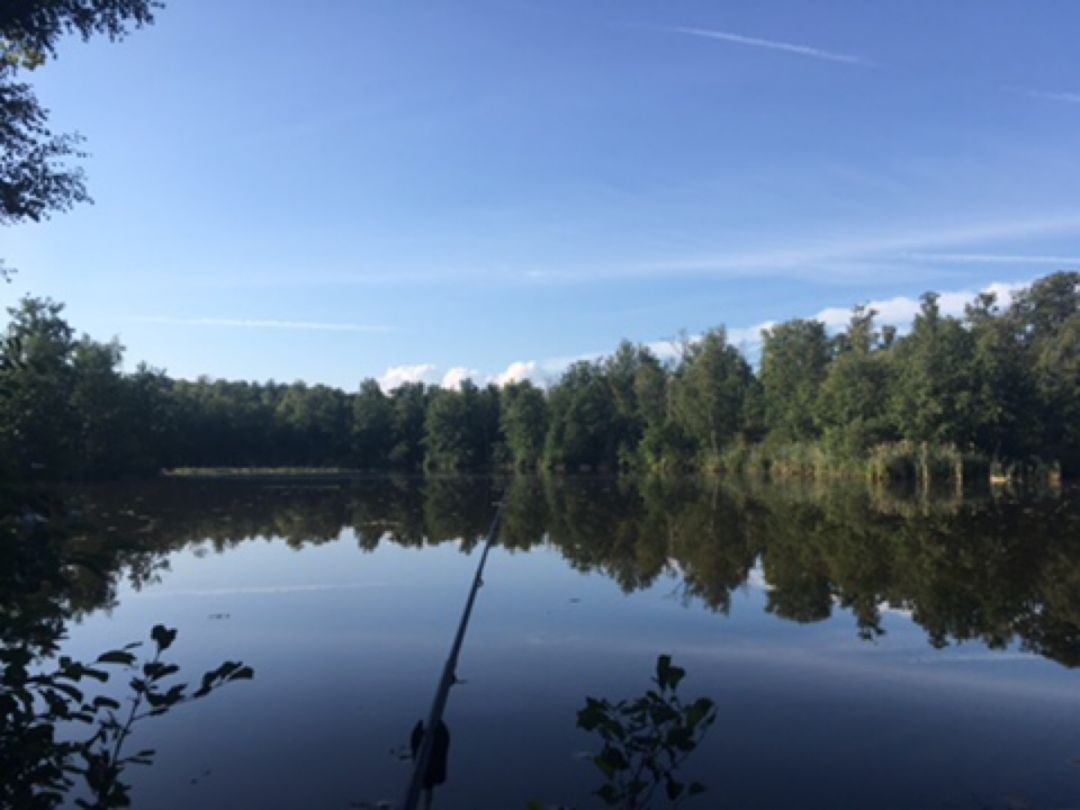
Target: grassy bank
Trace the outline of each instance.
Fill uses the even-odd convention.
[[[1007,486],[1061,482],[1057,466],[1033,462],[1003,466],[978,451],[960,449],[954,446],[901,441],[879,444],[860,456],[832,450],[822,443],[736,443],[716,454],[705,454],[696,459],[664,459],[662,464],[613,467],[582,465],[572,468],[566,466],[538,470],[545,473],[562,474],[596,473],[601,474],[638,473],[662,476],[702,473],[709,475],[743,477],[755,480],[832,482],[863,481],[876,485],[897,485],[930,487]],[[162,471],[163,477],[194,479],[344,479],[389,474],[409,474],[409,470],[341,467],[182,467]],[[425,474],[513,473],[509,465],[496,468],[424,470]]]
[[[860,456],[833,450],[820,443],[768,444],[735,444],[716,455],[705,456],[700,466],[703,471],[713,474],[736,475],[777,480],[798,479],[823,481],[860,479],[876,484],[914,484],[922,486],[981,486],[1054,481],[1061,478],[1057,468],[1034,460],[1027,464],[1001,465],[981,452],[961,449],[955,446],[901,441],[879,444]]]
[[[354,477],[370,474],[371,471],[353,468],[335,467],[181,467],[162,471],[163,477],[180,478],[300,478]]]

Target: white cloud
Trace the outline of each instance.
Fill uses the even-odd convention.
[[[494,383],[500,386],[526,379],[542,384],[552,382],[573,363],[582,361],[593,362],[607,355],[602,352],[590,352],[572,356],[556,357],[541,361],[514,361],[501,373],[486,375],[477,370],[462,366],[453,367],[440,377],[437,367],[431,364],[391,367],[378,381],[386,392],[406,382],[423,382],[430,385],[438,383],[444,388],[457,390],[466,378],[481,384]],[[938,294],[938,306],[944,316],[962,316],[966,305],[972,302],[979,293],[994,293],[1001,308],[1008,306],[1016,292],[1026,287],[1029,283],[995,282],[977,291],[970,290],[949,291]],[[911,324],[921,307],[919,299],[906,296],[896,296],[892,298],[867,301],[865,306],[876,311],[878,325],[891,325],[903,330]],[[776,321],[769,320],[754,325],[727,329],[728,341],[754,363],[759,356],[763,342],[762,332],[776,325]],[[851,311],[849,307],[827,307],[812,315],[804,316],[820,321],[831,331],[842,330],[850,321]],[[680,338],[648,342],[643,344],[663,361],[677,359],[680,353]],[[701,339],[700,333],[685,338],[691,342]]]
[[[744,354],[752,355],[758,351],[762,342],[761,333],[765,330],[775,325],[775,321],[770,320],[748,327],[726,328],[727,342],[740,349]],[[677,359],[680,355],[682,338],[648,342],[644,345],[659,359],[663,361]],[[702,336],[697,334],[686,336],[686,340],[692,343],[698,341]]]
[[[542,385],[546,381],[546,376],[538,363],[534,361],[514,361],[504,371],[494,376],[493,381],[501,387],[509,384],[528,380]]]
[[[463,383],[467,380],[484,382],[485,378],[483,374],[477,370],[464,367],[453,367],[446,372],[442,379],[440,384],[442,388],[453,390],[460,390]]]
[[[879,323],[902,327],[909,325],[920,310],[921,303],[918,299],[905,296],[898,296],[893,298],[867,302],[865,306],[876,311]],[[973,301],[978,293],[969,290],[940,293],[938,305],[943,315],[956,316],[963,315],[964,307]],[[830,307],[822,310],[814,317],[832,328],[842,328],[848,323],[851,313],[851,308]],[[1028,285],[1019,283],[1009,283],[995,282],[979,291],[994,293],[1000,306],[1007,306],[1016,292]]]
[[[385,393],[391,391],[407,383],[421,382],[430,385],[435,384],[439,379],[436,366],[429,364],[419,364],[390,367],[377,381]]]
[[[309,331],[382,333],[394,331],[392,327],[373,325],[283,320],[220,318],[183,318],[164,316],[135,316],[127,319],[132,322],[184,326],[201,326],[258,329],[276,329]]]
[[[762,340],[761,333],[767,329],[771,328],[776,325],[775,321],[770,320],[750,327],[728,329],[728,339],[731,344],[736,346],[744,347],[744,352],[747,347],[755,349],[760,345]]]
[[[677,27],[672,30],[679,33],[722,41],[745,46],[774,50],[806,57],[841,63],[859,65],[867,65],[872,64],[860,56],[830,51],[810,46],[752,37],[724,31],[687,27]]]
[[[994,282],[977,292],[969,290],[944,292],[939,295],[938,305],[943,315],[962,316],[966,305],[972,302],[980,292],[995,294],[998,305],[1003,308],[1008,306],[1016,292],[1028,286],[1028,283]],[[901,330],[911,325],[922,304],[918,299],[905,296],[866,302],[865,306],[876,311],[878,324],[895,326]],[[753,362],[759,357],[763,342],[762,332],[777,325],[777,321],[769,320],[747,327],[727,328],[727,340]],[[812,319],[821,321],[829,330],[840,330],[849,323],[852,307],[829,307],[819,311]],[[680,352],[679,339],[648,342],[644,344],[661,360],[678,359]],[[542,364],[554,377],[576,360],[594,360],[602,357],[602,353],[589,353],[573,358],[559,358]],[[701,339],[700,333],[686,337],[691,342]]]
[[[502,373],[488,375],[476,369],[463,366],[455,366],[442,373],[436,365],[430,363],[390,367],[377,381],[384,391],[388,392],[406,383],[420,382],[429,385],[438,385],[443,388],[458,391],[465,380],[470,380],[480,386],[494,383],[500,386],[528,379],[540,384],[546,384],[549,368],[533,361],[518,361],[510,364]]]
[[[653,341],[645,344],[648,349],[660,360],[676,359],[679,355],[680,351],[680,339],[666,339],[668,340]],[[691,336],[689,340],[695,340],[700,336]]]

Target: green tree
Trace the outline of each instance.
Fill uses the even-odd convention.
[[[1008,463],[1021,461],[1036,454],[1039,450],[1041,420],[1038,413],[1034,374],[1024,345],[1017,332],[1014,320],[1003,316],[992,293],[983,293],[965,309],[965,324],[973,339],[974,411],[975,415],[974,444],[995,459]]]
[[[73,460],[80,472],[114,474],[122,472],[128,460],[127,455],[130,434],[125,404],[126,384],[119,372],[123,351],[118,342],[98,343],[85,336],[75,346],[72,359],[72,388],[70,401],[76,425],[73,440]]]
[[[409,469],[419,468],[423,462],[424,450],[425,423],[428,401],[433,393],[422,382],[404,384],[394,389],[390,396],[394,414],[394,441],[389,458],[391,465]]]
[[[470,380],[462,384],[462,391],[466,401],[474,450],[474,466],[489,466],[497,462],[506,462],[506,451],[501,425],[501,394],[498,386],[490,383],[481,389],[474,385]]]
[[[922,295],[922,306],[914,321],[912,331],[897,347],[898,372],[893,401],[894,413],[898,429],[903,437],[919,442],[968,446],[975,437],[977,423],[975,385],[973,377],[974,345],[972,336],[956,318],[941,316],[936,293]]]
[[[141,363],[132,374],[126,378],[124,413],[126,432],[129,438],[129,451],[125,458],[124,471],[151,472],[179,465],[180,425],[174,394],[174,383],[164,372]]]
[[[1062,471],[1068,475],[1080,475],[1080,428],[1077,416],[1080,411],[1080,350],[1077,333],[1080,316],[1080,271],[1056,273],[1038,280],[1015,296],[1008,315],[1027,353],[1027,360],[1031,365],[1038,403],[1037,414],[1040,427],[1038,439],[1038,454],[1045,459],[1056,459],[1062,462]],[[1028,414],[1028,426],[1033,421]]]
[[[469,381],[464,382],[461,391],[441,388],[434,391],[428,404],[425,425],[425,440],[427,452],[424,466],[435,469],[459,469],[471,467],[476,463],[476,451],[470,415],[470,404],[467,398],[476,387]]]
[[[669,372],[654,356],[648,355],[639,366],[635,374],[634,387],[643,430],[637,453],[645,469],[655,471],[672,470],[685,465],[692,460],[693,446],[672,417],[670,402],[671,385]]]
[[[614,428],[616,411],[611,389],[599,364],[581,361],[570,366],[549,394],[550,426],[545,444],[544,460],[547,466],[577,468],[584,466],[595,467],[613,467],[617,464],[618,434]]]
[[[294,459],[302,463],[319,465],[340,463],[347,455],[349,444],[347,426],[347,410],[345,396],[340,390],[321,385],[309,387],[300,382],[289,387],[277,408],[277,416],[289,432]]]
[[[1054,339],[1060,331],[1080,310],[1080,271],[1057,272],[1036,281],[1029,287],[1016,293],[1010,307],[1009,316],[1016,322],[1025,343],[1032,345]]]
[[[61,316],[63,305],[50,300],[27,297],[21,300],[19,306],[8,310],[11,317],[0,348],[0,462],[7,475],[24,475],[34,469],[55,476],[62,476],[72,469],[74,415],[71,405],[75,343],[72,329]]]
[[[814,418],[818,395],[826,374],[831,352],[828,337],[823,323],[812,320],[793,320],[764,330],[760,378],[762,389],[765,426],[775,440],[782,442],[812,441],[819,434]]]
[[[826,448],[845,457],[861,457],[873,446],[894,437],[890,408],[890,394],[893,384],[893,368],[889,353],[883,349],[874,322],[876,311],[855,307],[848,328],[835,342],[839,354],[829,366],[815,405],[814,417],[822,433]]]
[[[540,461],[547,429],[547,403],[543,392],[526,380],[506,385],[502,391],[501,427],[513,466],[519,470],[534,469]]]
[[[715,458],[743,427],[745,401],[752,384],[753,376],[750,366],[738,350],[727,342],[725,329],[720,328],[709,331],[698,340],[686,344],[681,362],[672,381],[672,407],[675,421],[701,452],[707,453]]]
[[[379,468],[387,466],[394,441],[394,410],[391,402],[374,379],[365,379],[361,384],[359,392],[352,400],[352,451],[359,465],[368,468]]]
[[[659,366],[656,358],[647,347],[637,346],[624,339],[613,354],[603,361],[602,370],[610,389],[614,420],[611,427],[616,448],[616,455],[621,467],[631,464],[636,460],[637,450],[647,423],[638,398],[638,378],[645,368]],[[649,407],[655,407],[652,402]]]
[[[1080,476],[1080,311],[1063,323],[1053,340],[1045,342],[1036,356],[1035,371],[1036,384],[1043,411],[1048,415],[1045,419],[1045,457],[1060,460],[1063,475],[1070,477]]]

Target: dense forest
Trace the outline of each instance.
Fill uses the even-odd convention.
[[[752,471],[777,475],[821,476],[856,471],[882,478],[942,478],[1056,468],[1068,476],[1080,474],[1080,272],[1062,272],[1042,278],[1001,306],[989,293],[979,296],[960,319],[941,313],[936,294],[927,293],[909,331],[877,326],[873,309],[855,307],[846,330],[832,335],[819,320],[792,320],[765,330],[759,368],[729,343],[722,327],[684,343],[676,360],[662,360],[647,348],[624,342],[606,359],[572,364],[547,390],[527,382],[481,387],[467,381],[457,391],[412,382],[385,393],[374,379],[364,380],[354,394],[322,385],[178,380],[145,365],[123,373],[121,344],[77,336],[56,302],[26,297],[13,309],[0,348],[0,473],[7,478],[108,476],[182,467],[339,467],[383,470],[515,468]]]

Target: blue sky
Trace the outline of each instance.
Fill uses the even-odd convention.
[[[118,45],[68,43],[33,79],[58,128],[82,131],[91,156],[84,162],[95,203],[38,224],[0,230],[0,255],[22,271],[0,291],[5,306],[27,292],[65,301],[71,323],[101,339],[119,335],[130,366],[143,359],[177,376],[322,381],[351,389],[364,377],[441,379],[455,367],[485,378],[516,369],[552,369],[566,358],[612,349],[620,338],[651,342],[725,323],[743,340],[760,324],[875,300],[900,319],[925,289],[960,294],[1080,265],[1080,68],[1080,4],[1069,2],[657,2],[554,0],[440,3],[241,0],[211,4],[172,0],[153,26]]]

